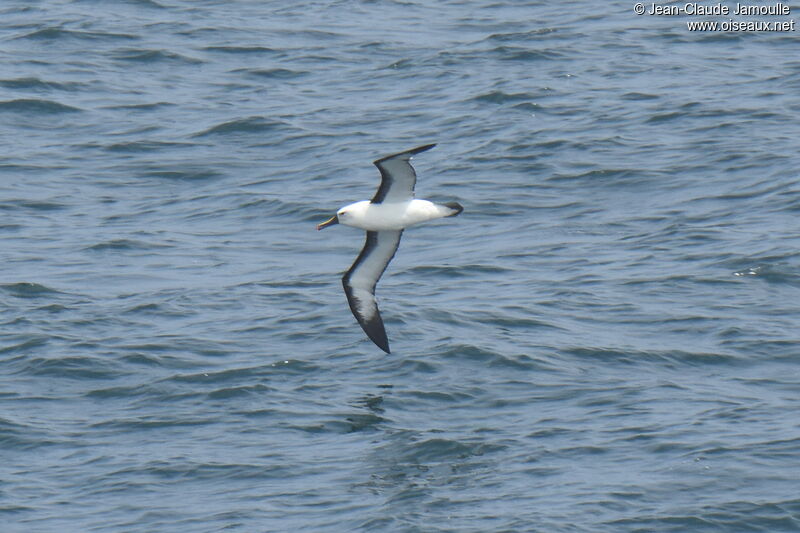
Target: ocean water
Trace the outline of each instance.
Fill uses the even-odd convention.
[[[0,6],[0,510],[3,532],[421,531],[440,532],[800,531],[800,267],[798,153],[800,134],[800,63],[795,32],[688,32],[686,21],[723,18],[636,16],[632,2],[355,1],[4,0]],[[409,229],[377,290],[393,353],[384,354],[367,339],[349,312],[339,280],[364,243],[361,231],[339,226],[318,233],[313,227],[350,201],[370,198],[378,185],[377,157],[434,142],[439,146],[416,157],[419,197],[462,203],[464,214]]]

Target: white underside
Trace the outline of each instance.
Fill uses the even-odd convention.
[[[453,214],[454,210],[446,206],[437,204],[426,200],[412,199],[407,201],[388,203],[373,204],[368,201],[361,201],[345,206],[337,212],[339,223],[369,231],[401,230],[415,224],[444,217]]]
[[[378,280],[397,249],[400,238],[400,231],[384,231],[377,236],[377,244],[352,273],[349,281],[353,291],[353,295],[356,299],[359,314],[368,320],[372,319],[378,311],[377,305],[372,290]]]

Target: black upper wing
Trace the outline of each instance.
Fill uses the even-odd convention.
[[[380,187],[371,201],[375,203],[402,201],[413,198],[416,179],[416,174],[410,163],[410,157],[433,148],[436,144],[429,144],[379,159],[374,162],[381,174],[382,179]]]

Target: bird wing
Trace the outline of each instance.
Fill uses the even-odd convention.
[[[375,286],[389,263],[394,256],[400,241],[402,230],[396,231],[367,231],[365,244],[359,255],[342,279],[344,289],[351,311],[366,334],[377,346],[386,352],[390,353],[388,340],[375,297]]]
[[[436,145],[430,144],[379,159],[374,162],[381,174],[382,179],[380,187],[370,202],[375,203],[405,201],[414,197],[414,189],[416,181],[416,173],[410,163],[412,156],[432,148]]]

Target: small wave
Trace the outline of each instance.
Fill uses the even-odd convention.
[[[164,418],[131,419],[133,418],[114,419],[93,423],[89,427],[96,429],[119,429],[131,432],[146,429],[153,429],[177,427],[190,427],[207,425],[212,423],[208,418],[196,418],[192,419],[186,418],[176,418],[172,416]]]
[[[612,181],[620,179],[641,178],[641,171],[629,169],[597,169],[578,174],[555,174],[546,180],[549,181],[574,180],[597,180]]]
[[[45,28],[34,32],[17,37],[17,39],[52,40],[77,39],[84,40],[137,40],[140,38],[131,34],[125,34],[101,32],[80,31],[61,29],[63,28]]]
[[[646,123],[655,124],[666,122],[680,118],[688,116],[686,112],[679,111],[664,113],[653,115],[646,120]]]
[[[449,463],[454,460],[461,460],[475,456],[481,456],[487,453],[496,452],[506,448],[502,445],[488,445],[482,442],[472,443],[465,443],[457,440],[442,438],[431,438],[420,442],[415,442],[405,446],[403,450],[398,450],[403,454],[399,458],[405,462],[414,464],[425,463],[438,463],[442,462]]]
[[[496,351],[469,344],[456,344],[454,345],[448,345],[446,349],[443,349],[439,356],[444,360],[449,359],[455,359],[461,361],[472,361],[486,367],[505,367],[517,370],[531,370],[547,371],[551,370],[547,365],[529,356],[524,354],[512,356],[504,355]]]
[[[0,172],[7,172],[17,174],[25,172],[34,173],[46,172],[59,167],[53,167],[46,165],[15,164],[13,163],[0,163]],[[3,208],[3,204],[0,204],[0,208]]]
[[[103,109],[118,109],[137,110],[141,110],[148,111],[161,109],[167,107],[175,106],[176,104],[171,103],[167,102],[156,102],[152,103],[132,104],[127,105],[111,106],[106,107]]]
[[[119,371],[107,360],[102,360],[96,357],[73,356],[69,357],[45,358],[38,357],[31,360],[28,364],[25,372],[33,375],[44,376],[63,377],[77,379],[112,379],[120,376]]]
[[[128,3],[134,4],[140,7],[146,7],[158,9],[166,9],[165,6],[153,0],[127,0]]]
[[[37,99],[14,99],[16,100],[0,101],[0,112],[26,113],[43,114],[55,114],[81,112],[81,109],[49,100]]]
[[[800,273],[798,269],[786,264],[773,265],[763,264],[740,270],[733,273],[734,276],[742,278],[754,278],[759,279],[771,284],[800,286]]]
[[[147,303],[143,304],[139,304],[125,310],[124,313],[126,314],[131,313],[135,314],[140,313],[148,313],[152,312],[157,313],[161,313],[163,305],[152,303]]]
[[[305,71],[299,71],[281,68],[275,68],[271,69],[238,69],[233,71],[233,73],[242,73],[250,76],[267,79],[281,79],[281,80],[297,78],[309,74]]]
[[[526,93],[506,93],[502,91],[492,91],[473,98],[474,101],[500,104],[508,102],[518,102],[533,99],[533,95]]]
[[[523,329],[529,331],[532,329],[542,329],[563,330],[564,328],[539,320],[523,316],[505,316],[489,315],[480,317],[480,323],[485,324],[492,324],[505,329]]]
[[[797,513],[800,506],[800,499],[778,499],[774,502],[766,501],[753,502],[747,501],[729,501],[716,506],[701,506],[689,509],[689,514],[677,512],[666,512],[658,516],[644,514],[640,516],[627,517],[602,522],[602,526],[608,526],[610,531],[745,531],[768,533],[797,531],[798,527]],[[738,454],[745,454],[742,449]]]
[[[505,42],[513,42],[536,41],[543,39],[549,39],[553,37],[552,33],[559,31],[555,28],[546,27],[524,32],[494,33],[488,36],[482,41]]]
[[[39,430],[35,426],[19,424],[0,417],[0,444],[4,449],[24,450],[28,450],[37,448],[48,445],[61,444],[58,440],[54,440],[46,431]],[[15,511],[26,510],[26,507],[16,507],[9,510],[7,507],[3,509],[6,513]]]
[[[92,251],[104,251],[113,250],[115,251],[124,250],[162,248],[168,247],[166,245],[126,239],[115,239],[87,247],[85,250]]]
[[[168,382],[214,384],[218,385],[229,382],[236,383],[255,378],[261,379],[278,378],[287,375],[311,375],[318,370],[317,365],[309,362],[291,359],[277,361],[267,365],[244,367],[221,371],[186,374],[180,374],[164,379]],[[229,352],[219,349],[201,349],[196,347],[197,352],[203,355],[225,355]],[[169,351],[175,348],[166,345],[162,351]]]
[[[141,174],[143,177],[179,181],[200,181],[217,179],[223,176],[220,172],[210,169],[200,167],[196,168],[189,167],[176,170],[171,170],[165,169],[148,171]]]
[[[550,50],[532,50],[519,47],[500,46],[490,50],[490,53],[499,55],[501,60],[530,62],[539,61],[555,61],[563,58],[563,54]]]
[[[636,92],[629,92],[622,95],[621,98],[625,100],[630,100],[634,101],[643,100],[652,100],[660,98],[658,95]]]
[[[371,413],[352,413],[350,414],[343,414],[340,418],[307,424],[292,424],[288,426],[292,429],[314,434],[327,433],[335,433],[344,434],[374,430],[381,424],[386,422],[386,419],[378,415]]]
[[[38,78],[29,77],[27,78],[5,79],[0,81],[0,87],[19,90],[34,90],[38,91],[49,90],[54,90],[69,91],[73,92],[79,90],[85,86],[85,84],[77,83],[73,82],[63,83],[42,80]]]
[[[252,385],[242,385],[217,389],[208,393],[208,398],[211,400],[225,400],[245,396],[261,396],[271,391],[270,388],[262,384],[256,384]]]
[[[179,54],[162,50],[128,49],[111,54],[113,58],[122,61],[126,61],[146,63],[155,63],[168,62],[189,64],[193,65],[203,63],[203,60],[192,58]]]
[[[259,116],[249,117],[249,118],[230,121],[212,127],[194,135],[194,137],[200,137],[216,135],[246,134],[255,133],[263,133],[275,130],[286,125],[282,121],[270,120]]]
[[[475,400],[480,391],[474,391],[466,392],[470,389],[463,389],[458,391],[451,391],[447,392],[435,390],[433,391],[411,390],[401,393],[404,403],[415,401],[422,403],[434,405],[435,404],[455,404],[464,405]]]
[[[303,279],[290,279],[283,281],[277,281],[247,282],[236,286],[239,287],[245,287],[255,285],[262,287],[279,288],[283,289],[287,288],[308,289],[326,287],[330,284],[326,281],[318,281]]]
[[[534,112],[541,111],[542,107],[538,104],[529,102],[521,102],[523,103],[516,104],[512,106],[513,109],[517,109],[521,111],[530,112]]]
[[[139,396],[146,396],[158,393],[150,387],[139,384],[131,386],[120,386],[97,389],[86,392],[83,396],[90,398],[106,400],[117,399],[125,399],[129,400]]]
[[[0,347],[0,354],[6,355],[18,353],[25,354],[29,353],[32,349],[47,345],[47,338],[39,336],[37,337],[30,338],[16,344]]]
[[[274,54],[285,53],[282,51],[276,50],[272,48],[260,46],[208,46],[201,49],[205,51],[233,54]]]
[[[721,353],[691,352],[676,350],[654,351],[640,351],[618,350],[602,348],[595,348],[577,347],[566,350],[567,354],[581,358],[606,361],[610,360],[621,363],[633,364],[648,363],[664,363],[671,364],[676,363],[694,365],[703,365],[730,364],[738,360],[735,356]]]
[[[743,41],[747,33],[731,31],[733,32],[690,32],[683,36],[687,43],[691,40],[687,36],[696,37],[690,41],[692,42],[699,43],[724,43],[729,45],[729,43]]]
[[[18,282],[20,283],[4,284],[0,285],[0,289],[13,296],[24,298],[32,298],[55,294],[59,294],[59,291],[37,283],[25,282]]]
[[[429,274],[436,274],[449,277],[463,277],[473,273],[507,273],[514,270],[494,265],[478,264],[469,264],[467,265],[454,266],[448,265],[426,265],[411,267],[408,271],[412,273]]]
[[[393,62],[384,67],[384,69],[400,70],[414,67],[418,63],[412,59],[402,59]]]
[[[39,211],[55,211],[63,209],[65,206],[59,203],[43,201],[13,200],[4,203],[0,203],[0,210],[7,210],[9,211],[14,210],[29,209]]]
[[[188,143],[169,142],[159,141],[133,141],[131,142],[116,143],[105,147],[105,150],[112,152],[139,153],[151,152],[170,149],[195,146],[194,144]]]

